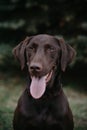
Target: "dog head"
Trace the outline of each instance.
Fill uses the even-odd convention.
[[[66,68],[69,63],[71,63],[72,60],[75,55],[75,51],[74,50],[70,45],[66,44],[63,38],[58,38],[58,39],[53,36],[42,34],[41,35],[31,36],[33,37],[28,37],[14,48],[13,51],[14,56],[20,61],[21,66],[22,70],[27,64],[28,71],[32,80],[30,88],[31,95],[35,98],[40,98],[43,94],[44,93],[46,88],[46,84],[50,81],[56,69],[61,69],[61,71],[65,71]],[[60,66],[62,68],[57,68]]]

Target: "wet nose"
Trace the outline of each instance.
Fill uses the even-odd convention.
[[[42,65],[38,63],[32,63],[30,66],[30,71],[41,72],[42,70]]]

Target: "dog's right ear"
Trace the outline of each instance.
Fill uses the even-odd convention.
[[[21,65],[21,69],[23,70],[25,66],[25,53],[24,55],[27,44],[29,44],[29,41],[33,38],[31,37],[27,37],[22,41],[14,48],[12,52],[15,58],[18,59]]]

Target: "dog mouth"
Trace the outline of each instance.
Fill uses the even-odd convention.
[[[52,76],[53,72],[53,70],[49,72],[45,77],[46,82],[47,84],[50,80]]]
[[[38,99],[42,97],[45,92],[47,84],[51,79],[53,72],[53,70],[52,70],[44,76],[40,77],[32,76],[31,79],[32,80],[31,83],[30,88],[30,92],[31,96],[35,99]]]

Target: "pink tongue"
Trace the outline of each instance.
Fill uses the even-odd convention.
[[[42,77],[39,79],[40,78],[33,77],[32,80],[30,87],[30,92],[33,98],[37,99],[41,97],[44,93],[46,88],[46,84],[45,77],[46,76]]]

